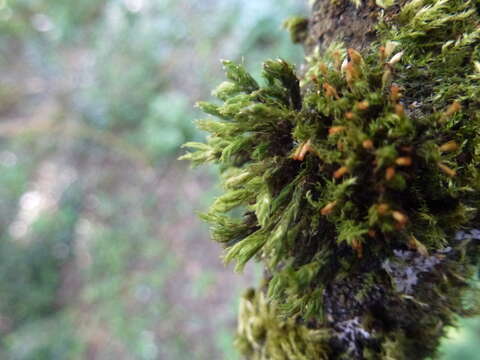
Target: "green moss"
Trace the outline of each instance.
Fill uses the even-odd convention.
[[[275,305],[269,304],[264,295],[260,292],[249,290],[241,300],[240,306],[237,338],[235,344],[245,356],[253,360],[267,360],[271,359],[288,360],[296,359],[301,360],[313,359],[324,360],[328,359],[328,349],[326,345],[329,336],[327,330],[317,329],[310,329],[306,326],[299,323],[294,319],[290,319],[283,321],[278,321],[278,315]]]
[[[368,359],[386,358],[424,358],[434,353],[446,324],[453,323],[456,316],[467,314],[462,296],[471,289],[467,281],[478,261],[475,241],[454,241],[456,231],[477,226],[480,203],[480,119],[479,115],[480,43],[478,4],[472,1],[412,0],[392,19],[380,21],[379,40],[363,53],[334,44],[323,54],[315,53],[308,58],[306,74],[300,80],[292,66],[281,60],[270,60],[264,63],[264,85],[259,85],[241,65],[224,62],[228,80],[213,93],[222,101],[221,105],[201,103],[202,109],[216,118],[199,121],[199,127],[211,134],[207,142],[186,144],[197,151],[183,156],[197,164],[212,162],[220,165],[225,194],[217,199],[203,218],[212,224],[212,238],[226,245],[225,261],[236,261],[238,271],[253,257],[263,261],[271,277],[267,283],[267,294],[276,314],[264,311],[281,322],[297,317],[319,329],[329,329],[330,341],[324,339],[330,358],[358,358],[360,349]],[[399,259],[409,266],[416,266],[424,281],[415,283],[415,293],[395,285],[395,270],[386,271],[386,264]],[[363,340],[356,341],[354,352],[334,339],[345,319],[335,312],[335,307],[345,309],[351,321],[361,319],[363,325],[354,327]],[[328,298],[355,300],[328,305]],[[359,328],[368,328],[368,340]],[[268,358],[283,359],[282,355],[272,354]]]
[[[303,17],[296,16],[290,18],[285,21],[283,25],[290,33],[292,42],[295,43],[303,43],[308,35],[308,23],[309,23],[308,19]]]

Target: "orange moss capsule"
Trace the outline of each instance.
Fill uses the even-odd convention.
[[[369,102],[365,100],[360,102],[359,101],[356,105],[356,108],[359,110],[366,110],[368,109],[370,104],[369,103]]]
[[[309,139],[303,146],[299,154],[298,159],[298,160],[303,161],[306,154],[312,151],[311,140]]]
[[[303,143],[296,147],[294,154],[293,152],[292,159],[294,160],[298,160],[298,157],[302,149],[303,145]]]
[[[417,251],[423,256],[428,256],[428,251],[425,245],[418,240],[417,240],[415,236],[411,235],[409,238],[408,243],[409,248],[410,248]]]
[[[412,164],[412,158],[410,157],[400,157],[395,160],[395,163],[400,166],[411,166]]]
[[[445,111],[444,115],[447,117],[451,116],[457,112],[461,110],[461,104],[457,101],[456,101],[452,103],[449,108]]]
[[[348,168],[344,166],[343,166],[334,172],[333,176],[337,179],[341,178],[342,177],[346,174],[348,173]]]
[[[363,257],[363,244],[357,239],[353,239],[351,244],[352,248],[356,251],[358,259]]]
[[[393,179],[396,173],[396,171],[394,167],[388,167],[386,170],[385,177],[387,181],[389,181]]]
[[[374,148],[374,145],[372,140],[368,139],[362,142],[362,147],[365,149],[370,150]]]
[[[391,95],[390,93],[390,98],[392,102],[396,103],[401,97],[400,91],[401,91],[400,87],[397,85],[392,85],[390,89]]]
[[[330,203],[329,203],[324,207],[321,210],[321,214],[325,216],[331,214],[337,204],[337,202],[335,201]]]
[[[444,164],[439,162],[438,164],[437,164],[441,171],[445,173],[447,176],[451,177],[455,177],[457,173],[455,173],[457,172]]]
[[[308,149],[305,145],[301,147],[300,152],[299,152],[297,157],[296,160],[301,161],[303,161],[305,157],[308,152]]]
[[[405,116],[405,110],[403,106],[404,105],[398,104],[396,104],[395,106],[395,110],[396,116],[397,114],[400,118],[401,117]]]
[[[322,62],[318,65],[320,71],[323,75],[327,75],[328,73],[328,68],[326,64]]]
[[[379,215],[385,215],[390,210],[390,206],[388,204],[384,203],[381,203],[377,205],[377,211]]]
[[[334,87],[327,83],[324,83],[323,86],[323,88],[325,91],[326,96],[333,97],[339,99],[339,96],[336,89]]]
[[[344,126],[336,126],[329,128],[329,136],[334,135],[341,132],[345,130],[347,128]]]
[[[346,65],[345,72],[346,76],[346,80],[349,85],[352,85],[356,80],[360,78],[360,73],[356,65],[351,62],[350,62]]]
[[[345,118],[349,120],[353,120],[355,118],[355,114],[352,112],[348,112],[345,114]]]
[[[408,218],[406,215],[399,211],[394,211],[392,212],[392,216],[400,225],[404,225],[408,222]]]
[[[379,49],[379,57],[381,62],[384,62],[386,58],[386,48],[384,46],[380,46]]]
[[[313,149],[311,145],[311,140],[308,140],[307,142],[300,144],[297,148],[295,152],[292,156],[292,159],[300,161],[303,161],[307,153],[311,152]]]
[[[457,142],[453,141],[450,141],[444,144],[439,147],[439,150],[443,152],[450,152],[455,151],[459,149],[459,146]]]
[[[349,48],[347,51],[350,58],[353,63],[357,65],[361,64],[363,62],[363,58],[360,53],[356,50],[352,48]]]

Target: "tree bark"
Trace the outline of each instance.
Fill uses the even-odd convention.
[[[312,7],[309,25],[309,35],[305,43],[306,47],[306,54],[311,53],[317,45],[322,50],[327,48],[332,41],[342,41],[349,47],[361,50],[368,46],[376,37],[374,26],[377,21],[379,12],[381,9],[371,2],[365,3],[358,7],[348,0],[342,0],[339,4],[329,0],[316,0]]]

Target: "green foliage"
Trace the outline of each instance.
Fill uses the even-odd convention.
[[[197,150],[182,157],[197,164],[214,162],[220,166],[225,193],[217,199],[203,217],[212,224],[212,237],[226,246],[225,261],[236,260],[239,271],[253,257],[263,260],[269,273],[268,296],[279,303],[279,317],[299,316],[306,321],[319,321],[319,327],[326,326],[327,309],[323,301],[324,289],[346,278],[356,282],[356,276],[366,276],[387,291],[384,298],[394,302],[409,296],[413,304],[388,309],[390,330],[378,330],[376,341],[384,348],[384,359],[399,349],[408,358],[414,354],[422,358],[434,353],[444,329],[436,322],[452,323],[456,315],[467,313],[460,297],[471,287],[461,279],[472,275],[477,253],[468,242],[459,244],[454,235],[459,229],[476,227],[480,205],[480,127],[478,94],[480,34],[477,29],[480,19],[473,1],[416,0],[407,4],[392,20],[379,22],[379,42],[363,53],[334,44],[323,54],[314,53],[309,59],[307,70],[300,84],[292,66],[282,60],[268,60],[263,67],[264,85],[259,85],[241,65],[224,62],[228,80],[213,92],[222,104],[200,103],[202,110],[218,118],[199,122],[199,127],[210,133],[206,143],[190,143],[185,145]],[[417,252],[422,261],[431,262],[447,248],[464,255],[445,261],[431,287],[421,288],[412,297],[386,282],[382,262],[394,257],[394,250]],[[401,317],[411,318],[410,334],[406,334]],[[368,284],[358,284],[355,297],[367,292]],[[430,304],[428,312],[419,304]],[[374,351],[367,358],[377,359]]]
[[[320,359],[318,360],[328,359],[328,349],[325,348],[325,338],[329,338],[327,331],[310,329],[307,326],[299,324],[293,319],[279,322],[275,306],[268,303],[266,299],[262,293],[249,290],[242,298],[240,306],[238,330],[238,334],[236,340],[236,345],[249,359],[256,360],[265,360],[273,358],[283,360],[300,359],[298,360]]]
[[[95,40],[94,57],[97,65],[91,70],[94,82],[79,94],[79,109],[85,122],[94,128],[119,134],[147,154],[155,161],[176,152],[185,141],[197,140],[201,138],[189,119],[197,115],[192,109],[193,101],[184,95],[208,91],[203,84],[219,77],[208,59],[213,52],[240,58],[248,52],[253,60],[260,48],[287,55],[292,53],[287,34],[278,34],[278,18],[288,13],[294,7],[284,0],[281,12],[273,14],[266,12],[255,13],[255,7],[239,1],[199,6],[197,15],[193,19],[184,13],[186,5],[181,2],[166,1],[145,6],[139,14],[133,13],[122,3],[110,3],[107,9],[111,15],[98,24],[99,33]],[[210,23],[207,29],[201,19],[206,17],[213,18],[218,17],[218,22]],[[229,36],[228,42],[237,42],[235,49],[226,49],[223,39]],[[188,54],[194,48],[196,60],[191,61]],[[237,33],[234,26],[242,27],[244,31]],[[223,14],[215,17],[213,11]],[[251,17],[250,21],[245,20],[246,16]],[[243,16],[237,16],[240,10]]]
[[[47,359],[76,354],[79,349],[79,344],[70,330],[71,325],[66,317],[59,312],[57,296],[61,283],[60,277],[61,271],[67,262],[71,260],[73,232],[78,219],[78,211],[81,204],[81,193],[77,187],[73,186],[65,192],[61,202],[61,210],[50,215],[41,216],[32,226],[33,243],[28,244],[4,234],[0,243],[0,268],[4,281],[0,281],[0,290],[3,295],[0,304],[0,312],[6,325],[2,330],[2,340],[0,344],[0,354],[4,351],[8,354],[23,354],[21,359]],[[36,337],[34,341],[25,341],[41,328],[54,325],[51,331],[43,332],[41,337]],[[52,343],[51,339],[62,337],[62,343]]]
[[[29,322],[4,338],[2,344],[0,351],[0,355],[6,359],[32,360],[73,359],[78,359],[84,348],[78,339],[75,331],[75,324],[67,314],[60,313],[52,316]]]
[[[12,36],[28,41],[37,38],[35,32],[51,32],[51,39],[55,41],[75,41],[91,33],[109,0],[87,0],[80,2],[71,3],[60,0],[4,0],[0,6],[0,28],[2,32],[0,39]],[[85,26],[82,31],[78,31],[81,26]]]
[[[145,152],[153,158],[159,158],[165,155],[177,151],[178,145],[187,140],[197,138],[198,136],[192,123],[184,120],[191,114],[190,105],[188,99],[180,94],[176,93],[169,94],[167,93],[154,98],[149,105],[149,110],[141,124],[138,133],[134,140],[138,144],[145,147]]]

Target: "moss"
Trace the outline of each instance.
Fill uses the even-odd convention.
[[[283,25],[290,33],[291,39],[293,43],[303,43],[306,39],[308,35],[308,23],[309,23],[308,19],[303,17],[296,16],[290,18],[285,21]]]
[[[273,332],[271,344],[287,341],[276,332],[278,327],[295,319],[299,325],[322,330],[321,357],[357,359],[423,358],[433,355],[446,325],[454,323],[457,316],[475,313],[463,300],[472,289],[467,281],[478,264],[478,241],[473,236],[460,241],[454,236],[459,230],[478,227],[480,200],[480,120],[479,115],[480,46],[479,15],[476,2],[455,0],[412,0],[397,13],[378,23],[379,40],[361,53],[335,42],[324,53],[316,52],[307,58],[307,69],[302,77],[298,77],[293,66],[281,60],[265,61],[263,72],[264,85],[260,85],[241,65],[224,62],[228,80],[214,92],[222,104],[200,103],[202,110],[218,118],[199,121],[198,126],[211,134],[207,142],[186,144],[195,151],[183,156],[197,164],[212,162],[220,165],[225,192],[202,217],[212,224],[212,238],[226,246],[225,261],[236,261],[238,271],[253,257],[262,261],[270,275],[266,284],[267,305],[260,306],[268,319],[264,337]],[[265,346],[261,355],[244,344],[243,351],[253,359],[283,359],[285,355],[274,353],[278,346]],[[242,319],[259,315],[244,310]]]
[[[270,359],[289,360],[295,359],[304,360],[310,359],[327,360],[329,351],[326,346],[329,336],[328,331],[321,329],[311,329],[293,319],[279,321],[276,306],[268,303],[263,293],[250,290],[241,298],[238,325],[238,330],[235,344],[245,356],[253,360],[266,360]]]

